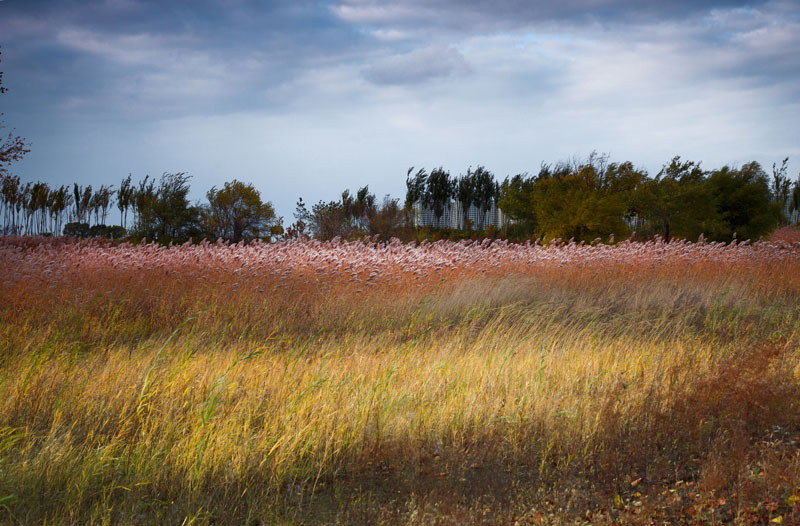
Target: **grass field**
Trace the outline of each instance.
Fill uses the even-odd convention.
[[[800,242],[787,230],[774,242],[738,245],[658,243],[586,246],[489,243],[292,243],[238,246],[208,244],[168,247],[0,237],[0,523],[17,524],[799,524],[800,513]]]

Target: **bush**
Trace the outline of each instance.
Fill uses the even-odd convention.
[[[88,223],[74,222],[66,223],[63,229],[63,235],[71,237],[77,237],[84,238],[89,237],[90,233],[90,227]]]

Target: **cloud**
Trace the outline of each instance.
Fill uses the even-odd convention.
[[[470,72],[470,68],[464,56],[457,49],[436,46],[417,49],[408,53],[390,56],[363,70],[362,75],[369,81],[378,85],[413,85],[450,77],[465,75]]]
[[[98,183],[114,173],[140,175],[183,170],[191,171],[198,194],[233,177],[259,183],[283,214],[289,214],[299,194],[309,203],[369,183],[372,190],[402,195],[407,166],[444,166],[455,173],[480,162],[501,177],[596,149],[655,171],[675,153],[711,166],[754,159],[769,164],[786,156],[800,158],[797,122],[800,111],[800,9],[796,1],[701,1],[567,0],[559,3],[516,0],[407,0],[400,2],[357,0],[258,2],[251,0],[176,0],[167,4],[148,0],[0,1],[0,34],[4,35],[2,64],[11,91],[3,95],[7,121],[35,143],[32,153],[15,168],[30,179],[53,176],[53,182]]]
[[[383,0],[342,0],[331,9],[336,16],[350,23],[387,28],[424,30],[434,28],[459,33],[490,30],[495,31],[521,28],[552,23],[623,22],[637,22],[681,18],[707,12],[715,8],[750,7],[764,4],[762,0],[751,1],[735,0],[682,0],[667,2],[660,0],[564,0],[558,2],[522,0],[482,0],[466,2],[462,0],[408,0],[401,5],[391,4]]]

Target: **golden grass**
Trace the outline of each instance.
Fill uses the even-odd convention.
[[[592,259],[527,265],[501,259],[494,271],[456,266],[437,273],[400,272],[368,287],[347,276],[253,273],[245,279],[223,265],[193,279],[155,265],[135,271],[92,265],[90,257],[45,276],[46,261],[67,261],[57,245],[42,259],[34,246],[25,258],[5,254],[0,313],[0,520],[10,523],[208,524],[359,523],[643,523],[651,520],[712,522],[800,519],[800,459],[792,445],[800,434],[800,260],[797,249],[761,246],[739,248],[735,258],[692,257],[657,246],[653,262]]]

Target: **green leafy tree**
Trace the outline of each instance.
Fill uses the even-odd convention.
[[[423,203],[426,203],[432,210],[436,219],[436,226],[438,226],[444,213],[445,209],[454,195],[455,188],[454,181],[450,178],[450,174],[441,167],[431,170],[431,172],[427,179],[426,194],[427,199],[423,198]]]
[[[190,176],[183,172],[177,173],[170,173],[164,172],[156,189],[154,181],[147,182],[147,178],[141,182],[136,197],[138,213],[137,220],[134,231],[134,236],[156,241],[160,243],[177,242],[182,242],[202,236],[199,224],[200,206],[191,205],[188,198]]]
[[[642,235],[660,234],[667,243],[675,236],[695,240],[702,234],[709,237],[714,237],[725,228],[718,213],[711,187],[705,182],[705,172],[701,169],[700,164],[692,161],[683,161],[677,156],[662,168],[655,178],[644,181],[635,193],[633,207],[636,214],[644,220]]]
[[[468,169],[468,177],[472,178],[473,184],[472,204],[480,211],[478,228],[482,231],[485,227],[486,221],[486,215],[496,201],[499,190],[498,185],[495,183],[493,174],[482,166],[479,165],[474,172],[470,173]]]
[[[466,175],[460,176],[457,180],[455,190],[455,197],[461,206],[462,218],[461,225],[463,229],[470,229],[471,227],[468,217],[469,209],[473,202],[476,191],[476,183],[474,173],[469,167]]]
[[[405,204],[406,210],[410,210],[415,203],[419,202],[424,206],[428,206],[427,187],[427,182],[428,176],[426,170],[423,168],[419,170],[412,177],[413,167],[408,169],[406,181],[407,190]]]
[[[307,209],[307,208],[301,196],[296,203],[296,209],[294,213],[295,222],[289,226],[286,232],[286,239],[293,239],[297,238],[302,239],[308,237],[308,228],[312,221],[311,213]]]
[[[735,238],[756,240],[771,232],[781,221],[783,213],[779,204],[775,202],[771,193],[768,177],[758,162],[750,162],[737,169],[726,166],[710,173],[707,181],[715,197],[717,208],[725,227],[713,239],[729,242]]]
[[[310,221],[311,231],[316,239],[323,240],[330,240],[336,237],[345,238],[349,238],[352,234],[352,229],[348,219],[348,214],[342,201],[332,201],[328,202],[320,201],[312,206],[312,210],[310,216]]]
[[[226,183],[222,189],[213,188],[207,192],[208,205],[204,207],[202,214],[202,223],[207,233],[216,238],[222,238],[235,243],[263,238],[271,238],[273,232],[272,228],[279,224],[273,207],[270,202],[262,202],[260,193],[253,185],[234,180]]]
[[[534,188],[534,206],[538,229],[538,234],[547,238],[573,239],[577,241],[591,241],[598,237],[605,238],[625,236],[629,233],[629,228],[624,219],[631,207],[632,194],[646,175],[634,169],[630,163],[607,163],[607,157],[592,154],[586,161],[560,164],[552,171],[549,166],[543,166],[537,178]]]
[[[520,238],[529,238],[536,232],[537,224],[535,210],[535,192],[536,178],[527,174],[518,174],[510,178],[506,178],[501,185],[498,206],[511,221],[508,227],[508,232],[511,237]]]

